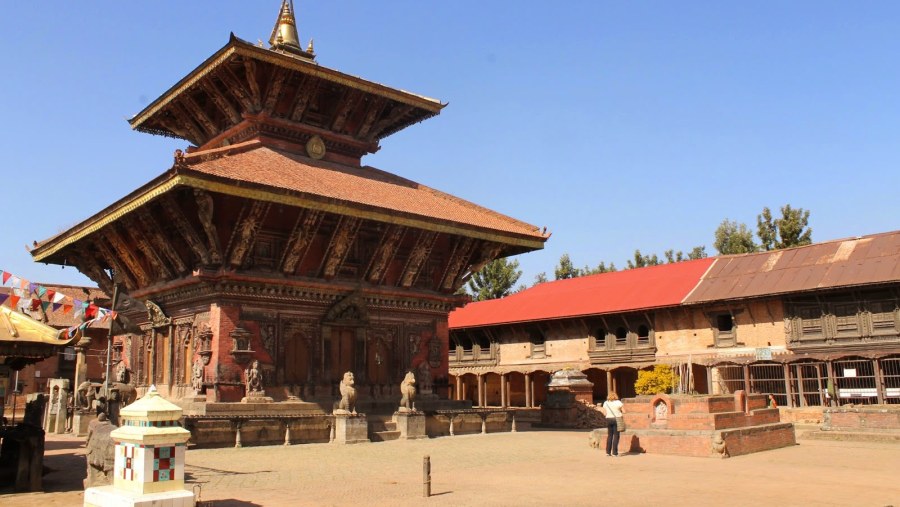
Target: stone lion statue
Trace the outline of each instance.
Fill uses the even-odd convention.
[[[352,414],[356,414],[356,409],[357,393],[355,387],[354,374],[348,371],[344,375],[339,387],[340,389],[341,398],[338,409],[335,413]]]
[[[724,459],[730,457],[727,445],[721,432],[717,432],[714,437],[712,443],[712,453],[719,456]]]
[[[401,396],[399,412],[413,411],[414,407],[413,403],[415,399],[416,391],[416,386],[415,388],[416,381],[414,373],[410,371],[406,373],[404,380],[401,383],[400,389],[402,397]]]

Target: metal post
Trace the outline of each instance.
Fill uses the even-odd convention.
[[[431,471],[430,456],[426,454],[423,459],[423,496],[427,498],[431,496]]]
[[[114,319],[112,319],[109,324],[108,339],[108,345],[106,353],[106,371],[104,381],[104,391],[106,395],[106,402],[107,406],[106,408],[107,416],[110,416],[109,409],[109,401],[110,396],[109,389],[110,367],[111,359],[111,353],[113,334],[113,327]],[[118,282],[114,286],[111,311],[114,311],[117,304],[119,287]]]

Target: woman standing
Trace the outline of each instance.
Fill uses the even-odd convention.
[[[606,444],[606,456],[618,456],[618,450],[619,436],[620,432],[618,428],[617,418],[623,417],[623,404],[619,399],[618,395],[614,392],[610,392],[606,400],[602,406],[603,412],[606,418],[608,432],[608,436]]]

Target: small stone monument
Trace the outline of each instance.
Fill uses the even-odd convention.
[[[368,424],[365,414],[357,414],[356,409],[357,395],[353,373],[348,371],[344,375],[340,384],[341,399],[338,408],[334,410],[334,443],[345,444],[368,442]]]
[[[50,398],[47,416],[45,420],[45,431],[48,433],[65,433],[66,429],[67,415],[67,403],[70,387],[68,379],[52,379],[50,382]]]
[[[193,492],[184,489],[184,470],[186,445],[191,433],[177,424],[183,409],[160,397],[154,385],[150,387],[145,396],[120,411],[122,426],[111,432],[110,437],[116,442],[115,449],[114,481],[112,486],[91,487],[85,490],[84,506],[150,506],[169,507],[194,506]]]
[[[406,375],[400,387],[402,397],[398,410],[394,413],[392,418],[400,434],[399,438],[409,440],[427,438],[425,423],[425,415],[421,412],[416,410],[414,403],[416,392],[416,379],[414,373],[410,371]]]
[[[541,407],[541,424],[550,427],[573,427],[577,422],[577,410],[576,403],[580,401],[591,403],[592,397],[593,385],[582,372],[573,368],[565,368],[553,374],[548,385],[548,393],[546,401]]]

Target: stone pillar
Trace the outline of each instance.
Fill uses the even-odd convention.
[[[532,388],[532,384],[531,373],[525,373],[525,408],[531,408],[533,403]]]
[[[70,387],[68,379],[52,379],[50,382],[50,395],[44,429],[48,433],[65,433],[66,429],[67,415],[67,403]]]
[[[613,381],[612,370],[607,370],[606,372],[607,386],[607,396],[610,391],[615,391]]]
[[[84,496],[84,506],[124,506],[151,505],[162,507],[194,506],[194,496],[192,492],[184,489],[184,471],[186,443],[191,433],[180,426],[178,420],[182,414],[182,409],[159,396],[154,386],[144,397],[121,410],[120,415],[123,425],[109,434],[115,443],[114,485],[86,488]]]
[[[485,406],[485,384],[483,374],[478,373],[477,378],[478,400],[478,406],[481,407]]]
[[[508,382],[506,373],[501,373],[500,376],[501,406],[502,408],[506,408],[508,405]]]
[[[465,394],[463,390],[464,386],[461,375],[457,375],[456,380],[456,400],[461,401],[465,399],[464,394]]]

